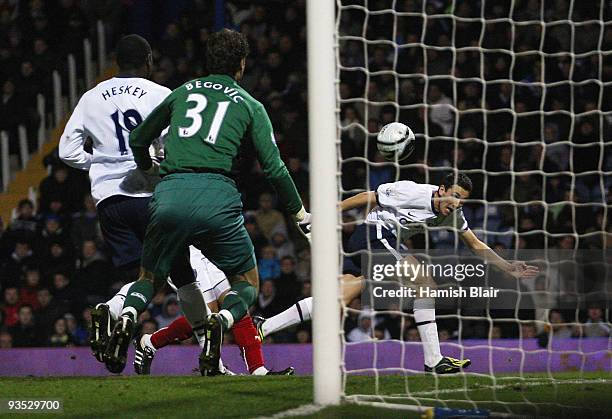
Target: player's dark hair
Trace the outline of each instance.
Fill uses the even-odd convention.
[[[468,192],[472,192],[473,185],[471,179],[466,175],[462,173],[449,173],[443,178],[442,184],[446,189],[450,188],[454,185],[459,186]]]
[[[207,68],[210,74],[223,74],[233,77],[241,69],[241,60],[245,58],[249,52],[249,45],[246,36],[239,32],[228,29],[224,29],[210,35],[207,41],[206,60],[207,64]]]
[[[116,50],[116,57],[117,63],[121,71],[132,70],[136,70],[146,65],[152,53],[151,47],[145,38],[135,34],[131,34],[123,37],[118,42]]]

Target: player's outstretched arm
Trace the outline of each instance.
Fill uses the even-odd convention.
[[[304,210],[301,198],[291,177],[285,165],[280,156],[280,153],[276,145],[270,120],[262,105],[257,108],[253,115],[250,130],[259,163],[260,163],[266,177],[276,191],[282,204],[287,210],[299,222],[301,222],[310,215]]]
[[[487,263],[491,263],[503,271],[511,275],[517,279],[533,279],[539,274],[539,268],[535,266],[529,265],[521,261],[507,261],[501,257],[486,244],[479,239],[470,229],[469,229],[460,235],[465,244],[476,254],[484,259]]]
[[[139,169],[146,171],[152,168],[153,164],[149,151],[149,148],[155,139],[160,137],[161,133],[170,124],[172,93],[146,117],[144,121],[135,128],[130,134],[129,144],[134,156],[134,159]]]
[[[354,196],[341,201],[340,206],[340,211],[346,211],[357,208],[367,207],[369,210],[377,205],[377,199],[376,192],[372,191],[368,191],[366,192],[362,192]]]
[[[63,162],[72,167],[83,170],[89,170],[91,165],[92,155],[88,153],[84,150],[84,146],[87,136],[84,124],[84,114],[86,95],[84,95],[75,108],[68,122],[60,139],[59,148],[59,157]]]

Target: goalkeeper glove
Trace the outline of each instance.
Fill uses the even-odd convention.
[[[310,244],[311,240],[311,223],[312,215],[306,211],[304,207],[302,207],[299,212],[293,215],[294,220],[295,220],[297,228],[301,235],[307,239]]]
[[[129,193],[139,193],[152,192],[157,184],[161,180],[159,176],[159,164],[156,160],[152,160],[151,168],[144,170],[138,168],[130,170],[121,183],[120,188]]]

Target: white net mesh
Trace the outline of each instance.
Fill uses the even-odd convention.
[[[463,374],[451,377],[422,375],[422,349],[411,311],[389,310],[376,312],[367,328],[350,335],[369,314],[358,299],[349,304],[344,316],[344,390],[347,400],[476,408],[485,407],[507,414],[518,411],[540,414],[552,406],[566,406],[562,397],[545,400],[531,395],[529,386],[561,386],[603,379],[610,379],[611,364],[610,315],[606,302],[610,294],[608,268],[590,271],[582,265],[571,265],[572,278],[553,279],[568,267],[551,260],[543,250],[564,250],[578,259],[588,250],[610,257],[604,250],[610,247],[610,187],[612,183],[612,5],[604,0],[588,1],[501,0],[494,1],[424,0],[337,0],[337,30],[338,104],[340,112],[342,191],[344,198],[398,179],[435,184],[449,171],[469,174],[475,189],[463,210],[473,232],[493,249],[511,255],[517,250],[540,249],[543,273],[520,293],[533,299],[534,309],[523,310],[519,299],[514,307],[436,311],[443,354],[473,357],[474,364]],[[376,151],[375,137],[381,126],[393,121],[405,122],[416,133],[417,147],[410,159],[401,164],[386,162]],[[406,244],[415,249],[461,249],[458,231],[436,229],[414,237]],[[590,275],[598,277],[599,284],[588,291],[605,295],[598,304],[586,303],[578,282]],[[343,234],[344,242],[365,218],[363,210],[344,213]],[[541,303],[552,295],[564,295],[560,307]],[[367,380],[370,390],[363,395],[361,380]],[[504,393],[509,387],[517,390],[512,398]]]

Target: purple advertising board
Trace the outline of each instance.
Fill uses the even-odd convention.
[[[599,371],[612,372],[612,340],[605,338],[585,339],[560,339],[553,341],[548,348],[540,347],[535,339],[516,340],[512,339],[486,340],[464,340],[460,346],[455,342],[441,342],[442,354],[454,357],[471,358],[472,364],[467,371],[487,374],[528,372]],[[100,376],[109,375],[104,366],[93,358],[88,347],[70,348],[48,348],[0,349],[0,376]],[[408,370],[418,372],[423,370],[422,348],[420,342],[380,341],[379,342],[347,343],[344,357],[345,368],[348,373],[367,374],[377,370],[381,373],[397,373]],[[152,369],[153,375],[182,375],[197,374],[198,347],[194,345],[172,345],[158,351]],[[312,348],[310,344],[271,344],[263,346],[268,368],[279,370],[289,366],[294,366],[298,375],[312,375]],[[246,373],[243,359],[238,348],[233,345],[225,345],[223,349],[224,364],[237,373]],[[128,364],[124,372],[125,376],[134,374],[132,366],[133,350],[130,350]]]

